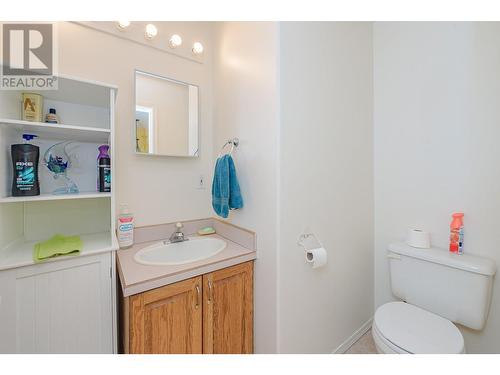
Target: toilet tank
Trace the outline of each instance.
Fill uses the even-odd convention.
[[[481,330],[486,322],[491,302],[493,280],[496,270],[495,262],[490,259],[466,254],[460,255],[451,253],[443,249],[434,248],[426,249],[413,248],[403,243],[395,243],[388,246],[388,254],[390,269],[391,287],[394,295],[405,301],[472,329]]]

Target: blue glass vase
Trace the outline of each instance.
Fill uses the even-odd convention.
[[[70,156],[67,151],[67,146],[73,142],[69,141],[65,141],[53,145],[45,152],[43,160],[45,165],[49,171],[53,174],[53,178],[57,181],[60,186],[53,191],[53,194],[75,194],[79,193],[78,187],[67,175],[67,170],[71,167]]]

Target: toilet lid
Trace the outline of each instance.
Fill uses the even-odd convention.
[[[421,354],[435,354],[462,353],[464,348],[464,343],[462,335],[456,326],[450,321],[432,313],[407,303],[401,302],[390,302],[379,307],[376,312],[374,318],[374,324],[382,336],[395,345],[410,353]]]

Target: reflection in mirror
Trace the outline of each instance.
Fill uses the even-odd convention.
[[[136,71],[135,76],[136,98],[135,115],[135,133],[136,137],[135,152],[143,154],[194,157],[198,156],[198,87],[182,82],[143,72]]]
[[[149,143],[154,139],[149,137],[149,134],[153,132],[153,108],[150,107],[136,106],[136,151],[142,153],[154,153],[154,147],[153,142]]]

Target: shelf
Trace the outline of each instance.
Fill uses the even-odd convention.
[[[6,203],[42,201],[65,200],[83,199],[106,198],[110,198],[112,193],[92,192],[83,192],[78,194],[64,194],[60,195],[48,194],[42,194],[37,196],[15,197],[8,197],[0,198],[0,203]]]
[[[35,122],[11,119],[0,119],[0,125],[4,128],[14,129],[21,132],[33,134],[43,138],[69,140],[85,142],[108,143],[111,130],[107,129],[81,126]]]
[[[57,76],[58,82],[58,90],[31,90],[29,91],[42,95],[45,99],[63,102],[102,107],[108,107],[110,104],[110,90],[116,91],[119,88],[115,85],[86,79],[72,77],[62,74]],[[19,92],[25,92],[25,90],[19,90]]]
[[[80,235],[83,243],[83,248],[79,255],[73,256],[61,256],[49,259],[39,263],[35,263],[33,259],[33,253],[34,245],[40,241],[26,241],[22,239],[15,241],[0,251],[0,270],[15,268],[37,264],[57,261],[74,259],[76,257],[87,256],[117,250],[118,246],[115,236],[109,231],[105,232]],[[47,236],[47,240],[52,236]]]

